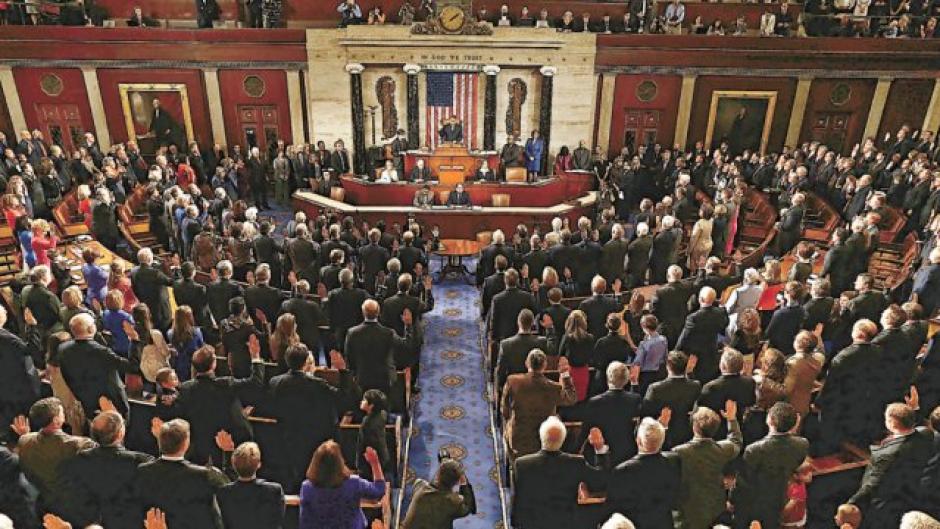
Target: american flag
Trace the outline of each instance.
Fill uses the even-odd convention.
[[[441,120],[455,115],[463,126],[463,144],[472,149],[476,148],[478,81],[478,73],[439,72],[429,71],[427,75],[426,112],[426,143],[432,150],[436,148],[440,140],[438,133],[441,127]]]

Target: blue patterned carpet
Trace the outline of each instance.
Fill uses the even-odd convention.
[[[455,523],[455,527],[462,529],[491,529],[504,527],[504,517],[494,444],[491,432],[491,417],[485,396],[486,386],[482,368],[481,341],[479,322],[478,291],[460,280],[447,280],[434,285],[435,309],[426,315],[425,345],[422,354],[420,380],[422,391],[417,401],[413,418],[414,432],[408,453],[407,486],[401,514],[403,520],[411,494],[410,485],[416,476],[425,479],[432,478],[437,468],[437,452],[442,447],[446,447],[454,457],[462,462],[476,494],[478,513]]]

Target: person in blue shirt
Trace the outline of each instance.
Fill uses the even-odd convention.
[[[172,327],[168,332],[168,338],[172,347],[176,349],[177,353],[174,362],[174,368],[181,383],[191,379],[192,368],[191,363],[193,353],[205,344],[201,329],[195,325],[195,319],[192,309],[185,304],[177,308],[174,315]]]
[[[94,264],[99,256],[94,249],[89,247],[82,250],[82,258],[84,262],[82,269],[82,273],[87,286],[85,298],[86,305],[92,307],[92,301],[97,300],[100,305],[104,306],[106,296],[108,289],[109,269]]]
[[[642,317],[640,324],[645,336],[638,346],[634,364],[634,370],[638,369],[639,374],[635,383],[638,387],[639,395],[645,395],[648,387],[653,383],[665,378],[664,363],[668,350],[667,338],[656,331],[659,324],[658,319],[653,315],[649,314]]]
[[[533,130],[530,137],[526,142],[525,147],[526,163],[529,179],[534,181],[538,176],[541,169],[544,146],[544,140],[541,138],[538,130]]]
[[[32,232],[30,228],[30,221],[29,217],[25,215],[21,215],[15,220],[16,225],[14,231],[16,233],[21,246],[23,261],[26,267],[31,268],[36,265],[36,256],[32,246]]]
[[[102,321],[104,330],[110,332],[112,336],[112,342],[111,349],[118,355],[127,358],[130,349],[131,342],[125,329],[125,323],[133,325],[134,321],[131,315],[123,310],[124,298],[120,290],[111,290],[105,298],[105,306],[106,310],[102,313]]]

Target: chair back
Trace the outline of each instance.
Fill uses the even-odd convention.
[[[506,182],[525,182],[527,177],[527,173],[526,168],[522,167],[506,167]]]
[[[508,207],[510,204],[511,195],[503,193],[494,193],[492,196],[492,207]]]
[[[340,202],[344,202],[345,196],[345,189],[341,187],[332,187],[330,191],[330,198]]]

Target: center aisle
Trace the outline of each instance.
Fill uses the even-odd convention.
[[[418,396],[413,415],[413,434],[408,453],[408,467],[405,475],[408,485],[399,520],[404,520],[415,476],[430,481],[437,469],[437,453],[443,446],[464,465],[476,496],[478,513],[456,522],[455,527],[462,529],[491,529],[504,527],[502,497],[497,479],[496,454],[490,427],[491,416],[485,396],[486,386],[482,368],[481,339],[479,321],[478,290],[463,282],[446,280],[434,285],[435,309],[425,315],[425,343],[422,354],[421,392]]]

